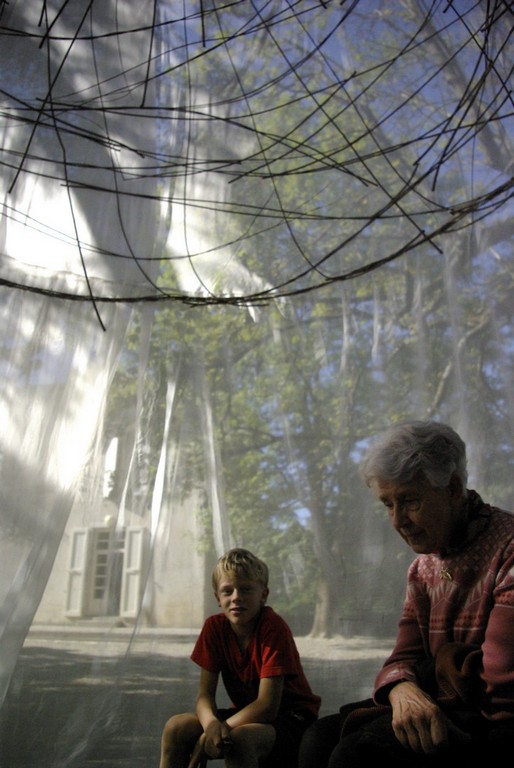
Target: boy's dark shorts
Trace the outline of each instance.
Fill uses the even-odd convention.
[[[288,711],[280,714],[271,724],[275,728],[276,734],[275,742],[271,751],[267,758],[260,764],[261,768],[296,768],[299,748],[303,734],[309,725],[317,719],[315,715],[308,711],[295,712]],[[226,720],[235,710],[229,708],[219,710],[219,719]]]

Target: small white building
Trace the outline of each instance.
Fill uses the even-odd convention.
[[[175,509],[164,530],[157,529],[152,538],[150,522],[125,510],[123,524],[113,502],[104,498],[94,516],[80,503],[73,508],[54,563],[53,569],[34,619],[34,625],[104,623],[109,620],[116,626],[139,624],[149,627],[199,629],[206,615],[215,608],[210,579],[215,556],[206,552],[197,518],[198,503],[191,497],[187,503]]]

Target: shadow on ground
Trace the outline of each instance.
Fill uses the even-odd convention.
[[[159,760],[159,745],[161,729],[167,717],[175,712],[192,710],[199,676],[197,668],[187,657],[176,658],[152,653],[123,657],[106,654],[101,656],[55,648],[27,647],[20,655],[7,696],[0,712],[0,768],[157,768]],[[306,659],[304,668],[314,690],[323,697],[322,714],[334,711],[344,702],[356,700],[368,695],[378,665],[375,659],[343,661],[329,661]]]

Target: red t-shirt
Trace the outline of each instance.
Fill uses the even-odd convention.
[[[228,695],[236,708],[240,709],[256,699],[261,678],[284,676],[285,681],[280,713],[288,711],[298,712],[307,711],[317,716],[322,700],[313,693],[305,676],[293,635],[287,623],[269,606],[264,606],[246,652],[242,653],[230,623],[222,612],[206,618],[190,658],[201,667],[209,672],[220,673]]]

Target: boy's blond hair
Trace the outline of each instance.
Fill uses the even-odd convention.
[[[234,576],[244,576],[249,579],[260,582],[263,586],[267,587],[269,575],[268,566],[251,552],[249,550],[241,548],[233,548],[220,557],[217,562],[212,574],[212,585],[215,593],[217,592],[218,586],[223,577],[227,575]]]

